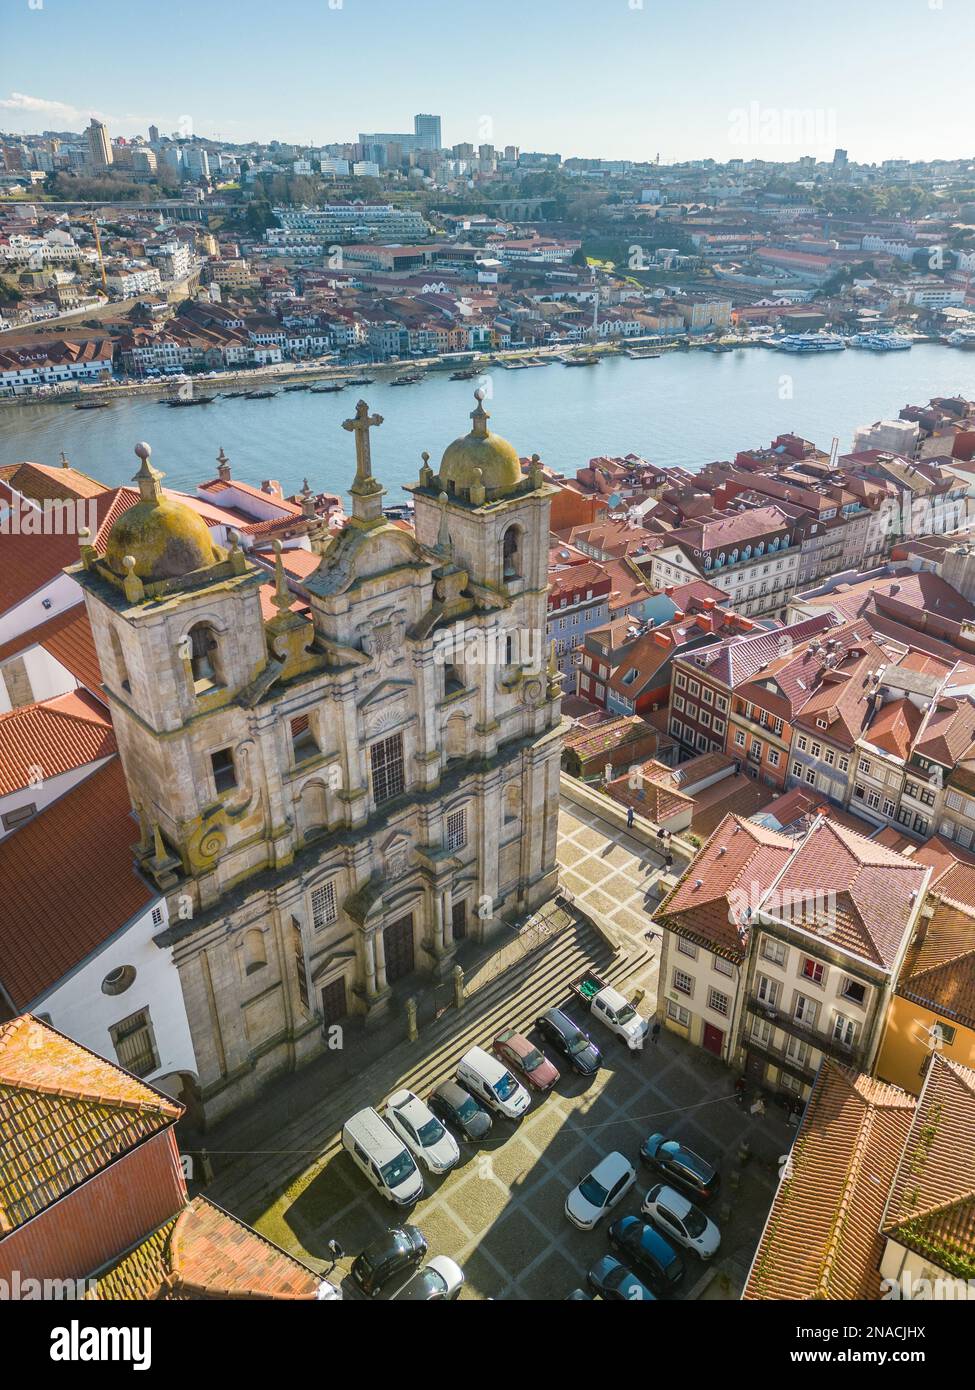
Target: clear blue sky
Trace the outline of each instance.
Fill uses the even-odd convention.
[[[474,141],[588,156],[677,159],[695,158],[831,156],[834,144],[848,148],[852,159],[966,157],[975,154],[970,75],[975,48],[974,0],[517,0],[141,0],[6,0],[0,11],[0,129],[83,128],[92,112],[107,120],[114,136],[144,132],[151,121],[167,133],[187,116],[200,135],[318,143],[355,138],[359,130],[408,130],[417,110],[442,114],[444,142]]]

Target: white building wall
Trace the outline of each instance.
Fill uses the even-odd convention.
[[[166,926],[166,902],[161,898],[49,991],[30,1003],[31,1013],[48,1015],[54,1027],[108,1060],[117,1060],[109,1027],[148,1007],[160,1067],[144,1079],[149,1082],[176,1072],[198,1073],[178,972],[169,949],[159,949],[152,938]],[[132,985],[120,995],[106,995],[100,986],[109,973],[125,965],[134,967],[136,974]],[[162,912],[162,921],[153,923],[153,907]]]

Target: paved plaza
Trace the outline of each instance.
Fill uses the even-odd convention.
[[[460,1013],[449,1013],[416,1044],[400,1044],[357,1073],[315,1064],[283,1082],[276,1110],[257,1107],[251,1121],[238,1128],[238,1142],[250,1146],[226,1159],[219,1153],[211,1195],[293,1253],[327,1271],[330,1267],[329,1242],[337,1240],[347,1253],[330,1275],[341,1280],[358,1250],[389,1226],[407,1219],[422,1228],[432,1253],[448,1254],[465,1269],[464,1299],[560,1299],[585,1281],[585,1272],[608,1248],[604,1228],[586,1234],[572,1227],[562,1212],[567,1191],[606,1153],[618,1148],[639,1168],[637,1183],[615,1214],[636,1213],[653,1177],[637,1161],[641,1140],[657,1130],[682,1141],[720,1167],[724,1187],[711,1213],[723,1232],[711,1282],[708,1267],[686,1252],[687,1275],[678,1296],[735,1297],[743,1281],[774,1191],[779,1158],[794,1135],[777,1109],[755,1118],[734,1099],[732,1075],[722,1063],[666,1032],[639,1052],[631,1052],[570,1000],[569,982],[586,962],[601,968],[628,994],[644,989],[643,1013],[654,1010],[659,942],[647,938],[662,856],[631,835],[619,834],[589,811],[563,802],[559,854],[564,885],[580,908],[598,920],[603,934],[576,927],[500,975],[491,975]],[[400,1084],[426,1096],[474,1041],[486,1046],[503,1023],[528,1032],[541,1009],[562,1003],[591,1031],[605,1062],[595,1079],[564,1073],[554,1092],[534,1102],[520,1125],[497,1119],[486,1144],[462,1144],[462,1163],[444,1178],[426,1177],[426,1195],[410,1213],[394,1209],[371,1189],[339,1145],[341,1121],[357,1107],[382,1104]],[[605,941],[607,929],[621,941],[617,953]]]

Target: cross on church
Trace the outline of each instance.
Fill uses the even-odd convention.
[[[369,416],[369,407],[363,399],[357,403],[355,417],[343,422],[344,429],[354,432],[356,449],[357,469],[354,488],[372,480],[370,439],[369,434],[370,428],[383,424],[383,417],[377,414]]]

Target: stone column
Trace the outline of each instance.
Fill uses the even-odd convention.
[[[386,965],[384,935],[382,927],[375,928],[373,938],[374,944],[377,988],[380,993],[386,992],[388,988],[386,973]]]
[[[362,947],[361,955],[365,981],[365,989],[367,1002],[372,1002],[377,993],[376,980],[376,956],[373,932],[363,932],[360,936]]]
[[[448,885],[443,891],[440,898],[440,908],[443,925],[443,937],[445,949],[452,950],[454,946],[452,911],[452,890]]]

